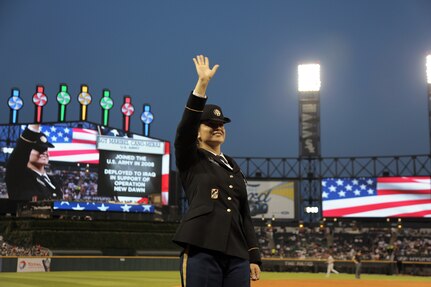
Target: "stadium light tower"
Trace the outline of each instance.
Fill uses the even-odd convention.
[[[430,154],[431,152],[431,54],[428,54],[426,58],[426,72],[427,78],[428,94],[428,98],[429,116],[429,136]]]
[[[316,172],[318,169],[318,163],[317,159],[321,156],[320,149],[320,90],[321,86],[320,73],[320,65],[315,63],[310,64],[304,64],[298,65],[298,82],[299,104],[299,154],[303,164],[301,167],[300,182],[299,186],[300,192],[300,200],[302,204],[303,219],[308,218],[310,222],[318,221],[320,217],[319,207],[321,207],[320,181]]]
[[[320,64],[302,64],[298,66],[298,86],[300,110],[299,128],[300,134],[300,156],[311,157],[320,157],[320,89],[321,85],[320,74]]]

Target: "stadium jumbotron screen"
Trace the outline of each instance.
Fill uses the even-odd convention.
[[[322,212],[323,217],[340,217],[363,218],[395,217],[396,218],[416,218],[431,217],[431,181],[430,177],[379,177],[375,178],[325,178],[321,180],[322,192]]]
[[[49,173],[57,177],[62,183],[64,201],[75,201],[79,200],[94,201],[116,201],[137,203],[148,202],[149,197],[153,202],[168,205],[169,166],[169,142],[163,141],[134,134],[128,138],[123,131],[104,127],[86,122],[76,122],[64,123],[42,124],[41,130],[56,147],[49,149],[50,157]],[[24,129],[26,125],[0,125],[0,171],[0,198],[9,198],[4,180],[6,162],[15,145],[16,140]]]

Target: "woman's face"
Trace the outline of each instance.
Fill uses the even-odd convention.
[[[225,140],[226,132],[224,127],[224,123],[220,122],[204,122],[200,124],[200,125],[198,133],[198,139],[199,143],[203,143],[208,145],[210,146],[219,145],[223,144]]]
[[[29,160],[29,164],[30,163],[35,166],[44,166],[48,164],[49,162],[49,154],[48,150],[42,152],[36,151],[38,150],[33,149],[30,154]]]

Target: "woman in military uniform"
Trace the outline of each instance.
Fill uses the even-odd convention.
[[[261,259],[255,232],[252,224],[247,197],[245,179],[236,162],[231,158],[221,152],[221,147],[225,140],[226,134],[224,124],[229,123],[230,119],[224,116],[220,106],[207,104],[206,90],[209,82],[216,72],[219,66],[209,67],[209,59],[201,55],[193,59],[198,76],[198,80],[194,90],[190,95],[181,120],[177,129],[175,144],[176,163],[178,168],[182,184],[189,202],[189,208],[182,220],[174,238],[175,242],[184,248],[181,257],[181,277],[183,287],[237,287],[250,286],[250,279],[259,280]]]
[[[40,125],[29,125],[20,136],[14,149],[7,162],[5,180],[7,187],[9,198],[15,200],[30,200],[35,201],[55,199],[62,199],[61,185],[57,180],[46,173],[45,168],[49,163],[49,153],[48,149],[55,146],[50,143],[45,135],[39,131]]]

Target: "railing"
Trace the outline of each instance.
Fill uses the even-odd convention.
[[[426,155],[389,156],[379,157],[350,157],[294,158],[271,158],[249,157],[236,157],[235,159],[240,166],[243,172],[247,178],[295,179],[317,179],[325,177],[366,177],[389,176],[427,176],[431,175],[431,155]]]

